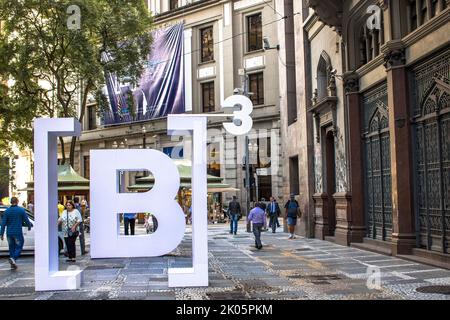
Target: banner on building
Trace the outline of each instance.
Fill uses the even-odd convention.
[[[137,88],[130,87],[130,85],[122,83],[111,73],[106,74],[106,85],[105,92],[109,101],[109,108],[104,111],[102,119],[104,125],[108,125],[132,122],[165,117],[169,114],[176,114],[185,112],[184,89],[183,29],[183,24],[178,24],[165,28],[154,31],[152,49],[148,60],[146,69],[142,75]],[[104,59],[109,60],[113,58],[105,54]],[[134,107],[132,107],[131,99],[134,99]]]

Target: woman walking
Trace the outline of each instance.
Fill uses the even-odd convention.
[[[62,230],[64,233],[64,237],[68,253],[69,259],[66,260],[66,262],[76,262],[76,248],[75,246],[76,240],[79,234],[79,226],[82,220],[80,212],[75,208],[75,203],[71,200],[66,201],[66,210],[64,210],[59,219],[58,223],[62,225]]]

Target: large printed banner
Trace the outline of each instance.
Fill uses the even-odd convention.
[[[106,74],[106,83],[107,95],[109,99],[109,109],[104,111],[103,118],[103,124],[107,125],[152,119],[165,117],[169,114],[177,114],[185,112],[184,89],[183,35],[183,24],[179,24],[154,31],[153,36],[154,40],[151,53],[149,57],[147,67],[140,80],[138,88],[132,88],[128,85],[121,84],[114,74]],[[134,102],[135,110],[131,110],[129,101],[131,97],[131,91]],[[108,60],[113,59],[105,54],[104,59]]]

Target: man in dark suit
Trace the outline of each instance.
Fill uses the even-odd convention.
[[[279,206],[274,197],[272,196],[268,205],[266,211],[270,219],[269,224],[269,229],[271,226],[272,230],[272,234],[276,232],[276,228],[280,226],[278,220],[278,216],[280,215],[281,211]]]

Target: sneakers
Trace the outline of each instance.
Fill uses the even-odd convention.
[[[15,260],[13,258],[9,258],[9,262],[11,266],[11,269],[17,269],[17,266]]]
[[[293,235],[290,235],[288,239],[293,239]]]
[[[238,233],[234,232],[234,236],[235,235]]]

